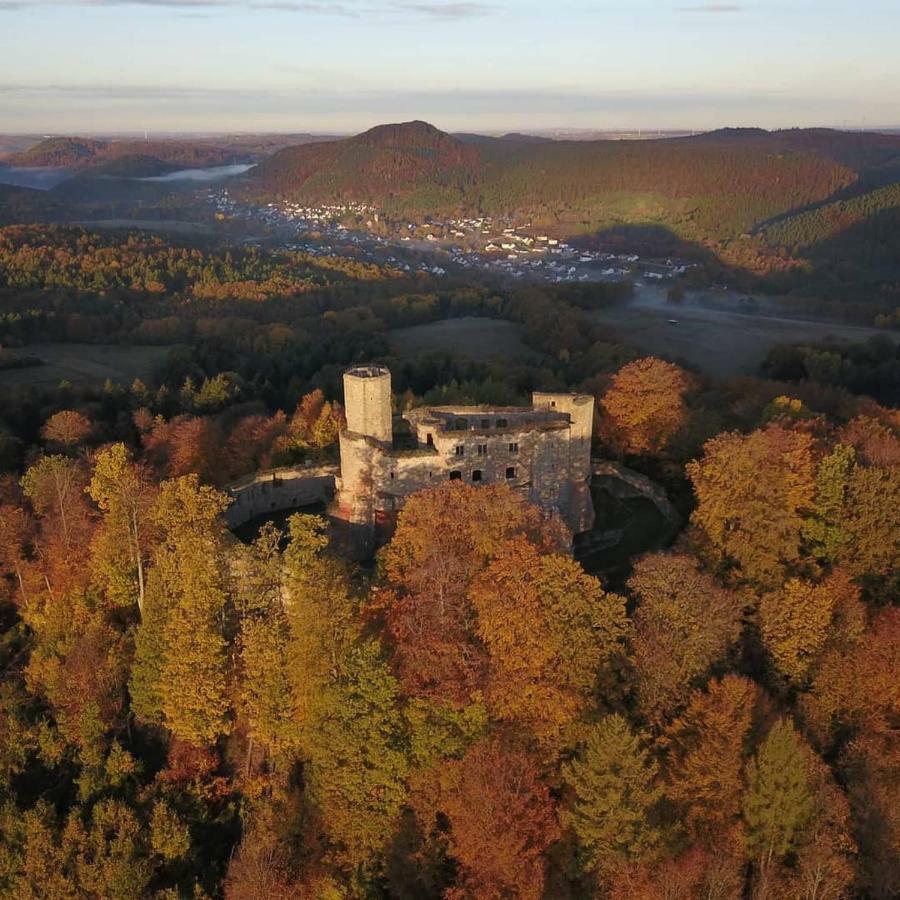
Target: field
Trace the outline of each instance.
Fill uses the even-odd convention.
[[[207,223],[173,220],[133,219],[115,219],[91,220],[80,221],[73,223],[88,229],[109,229],[114,230],[123,229],[132,230],[136,229],[154,232],[177,234],[189,236],[213,234],[213,230]]]
[[[638,288],[635,301],[626,306],[604,309],[595,313],[597,321],[612,326],[621,337],[644,352],[691,364],[704,372],[717,377],[756,373],[770,348],[780,343],[824,342],[828,341],[863,342],[876,335],[891,335],[888,331],[838,323],[749,314],[707,308],[689,301],[683,305],[666,304],[662,291],[652,288]]]
[[[35,356],[43,360],[45,365],[13,369],[0,370],[0,386],[26,385],[41,386],[57,385],[62,379],[74,383],[101,382],[107,379],[124,384],[130,383],[135,377],[148,378],[157,367],[163,364],[171,348],[167,346],[127,346],[47,342],[33,344],[19,350],[9,350],[10,355]]]
[[[520,325],[507,321],[475,317],[465,317],[392,330],[388,334],[395,352],[402,356],[410,356],[433,351],[442,351],[456,354],[480,361],[495,357],[507,357],[519,360],[537,359],[538,355],[523,344]]]

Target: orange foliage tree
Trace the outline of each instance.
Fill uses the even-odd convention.
[[[544,894],[548,848],[561,836],[552,799],[532,759],[520,750],[505,746],[495,738],[474,744],[462,759],[443,762],[420,776],[414,786],[411,802],[423,832],[429,834],[445,820],[448,826],[444,837],[448,854],[461,867],[456,888],[445,893],[445,897],[462,899],[468,897],[492,898],[515,897],[525,900],[539,900]]]
[[[48,419],[41,430],[41,434],[45,441],[51,444],[55,444],[67,449],[74,447],[84,442],[89,436],[93,428],[91,421],[85,415],[73,410],[63,410],[56,413]]]
[[[564,739],[571,724],[584,717],[600,687],[605,700],[614,702],[618,668],[622,668],[627,630],[624,598],[605,592],[599,580],[585,573],[575,559],[559,554],[542,554],[522,536],[510,540],[473,582],[469,594],[477,614],[477,632],[489,652],[490,677],[486,695],[489,709],[496,718],[521,723],[552,749]]]
[[[634,616],[634,631],[632,640],[639,707],[650,722],[658,722],[685,701],[692,687],[713,665],[722,660],[740,633],[741,600],[735,593],[719,586],[710,575],[701,571],[696,561],[687,555],[659,553],[646,556],[635,565],[628,587],[640,600]]]
[[[703,459],[688,464],[686,470],[695,490],[697,505],[692,520],[697,525],[718,561],[737,565],[739,577],[763,587],[774,587],[782,583],[787,572],[803,560],[802,526],[815,496],[813,437],[806,431],[773,424],[748,435],[724,433],[705,443]]]
[[[510,538],[521,534],[543,549],[557,549],[566,544],[565,528],[556,520],[549,520],[505,484],[476,487],[460,483],[448,483],[436,489],[420,492],[409,499],[399,516],[396,530],[380,561],[389,588],[376,598],[376,607],[384,617],[386,634],[393,651],[393,665],[407,693],[464,703],[483,687],[487,664],[485,649],[475,634],[474,610],[468,594],[472,580],[485,568]]]
[[[647,357],[627,364],[613,377],[612,382],[601,401],[601,407],[604,414],[603,433],[618,452],[629,455],[656,454],[663,450],[686,422],[687,412],[685,397],[694,385],[693,377],[679,366],[653,357]]]

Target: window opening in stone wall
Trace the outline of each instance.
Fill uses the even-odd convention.
[[[460,457],[464,455],[465,450],[464,445],[457,445],[455,448],[455,455]]]
[[[450,472],[450,477],[449,475],[450,481],[461,480],[462,474],[460,470],[455,470]]]
[[[498,429],[505,429],[508,425],[508,420],[504,419],[498,419],[496,424]]]
[[[517,454],[519,449],[518,443],[514,442],[510,442],[508,446],[509,452],[511,454]]]
[[[477,455],[482,456],[486,456],[488,449],[488,444],[477,444]]]
[[[426,436],[426,445],[429,446],[434,446],[433,434],[429,433]]]
[[[515,479],[516,475],[516,471],[515,467],[507,467],[506,472],[506,479]]]
[[[473,470],[472,475],[472,482],[481,482],[483,474],[481,470]]]
[[[482,419],[481,422],[481,428],[484,429],[489,429],[490,427],[490,420],[488,419]]]

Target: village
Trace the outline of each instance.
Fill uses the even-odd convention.
[[[642,278],[650,282],[673,279],[685,273],[693,264],[676,258],[646,259],[634,253],[616,253],[575,247],[569,242],[536,229],[531,222],[516,223],[484,216],[421,222],[401,221],[387,222],[375,207],[360,203],[332,204],[313,206],[287,201],[260,206],[236,201],[225,187],[206,196],[217,220],[240,220],[258,227],[268,237],[274,238],[284,249],[318,255],[350,255],[409,272],[421,272],[440,277],[454,271],[470,270],[487,271],[506,278],[561,282],[617,281],[628,278]]]

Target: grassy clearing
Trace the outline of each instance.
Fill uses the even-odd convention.
[[[16,369],[0,370],[0,386],[27,385],[55,385],[64,380],[74,383],[102,382],[108,379],[119,383],[128,384],[136,378],[147,378],[163,363],[172,348],[168,346],[124,346],[49,342],[33,344],[18,350],[9,350],[10,355],[35,356],[43,360],[45,365]]]
[[[434,351],[443,351],[481,361],[496,357],[505,357],[520,360],[535,360],[540,356],[525,345],[522,339],[522,329],[520,325],[507,321],[475,317],[454,318],[405,328],[391,330],[388,334],[395,352],[401,356],[411,356]]]

